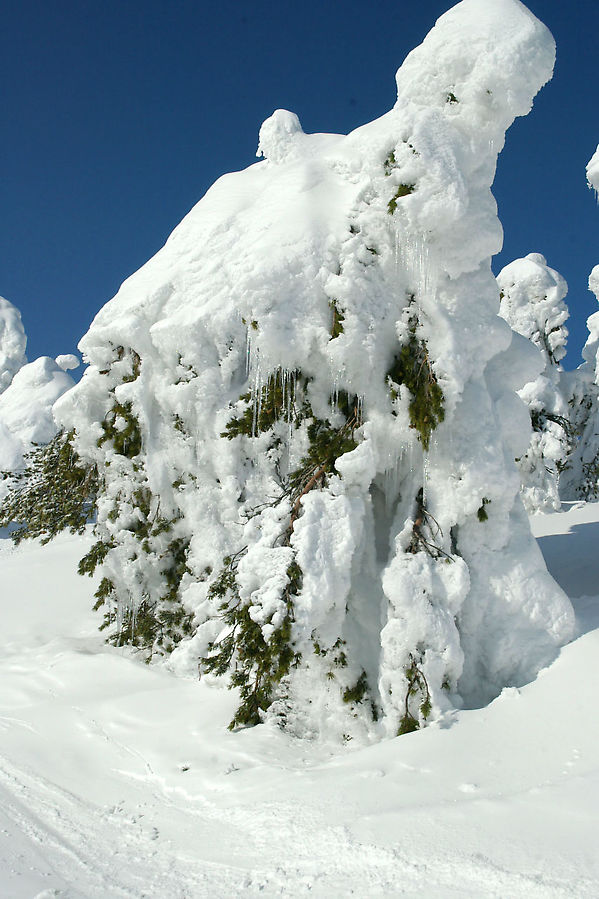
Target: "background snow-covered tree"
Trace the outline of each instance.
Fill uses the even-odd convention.
[[[546,571],[521,503],[514,457],[526,451],[530,435],[528,411],[514,391],[535,373],[498,312],[497,288],[488,260],[501,247],[501,230],[490,189],[505,131],[551,75],[555,46],[547,29],[517,0],[464,0],[442,18],[397,73],[398,101],[388,114],[346,136],[305,134],[295,114],[279,109],[261,127],[259,150],[265,161],[220,179],[177,228],[163,249],[129,280],[97,317],[80,345],[90,364],[82,380],[56,407],[65,428],[74,427],[80,456],[102,473],[96,544],[82,566],[102,569],[97,602],[105,604],[113,640],[141,645],[147,657],[172,651],[169,663],[175,670],[226,676],[241,698],[233,725],[274,720],[301,736],[330,733],[339,738],[411,731],[457,703],[485,703],[507,684],[522,684],[550,659],[572,632],[572,609]]]
[[[508,323],[512,329],[533,343],[542,355],[542,370],[535,379],[522,386],[518,393],[529,408],[533,432],[528,451],[517,460],[522,480],[522,495],[527,512],[558,511],[561,505],[559,495],[559,481],[573,447],[568,388],[564,382],[564,373],[559,363],[565,355],[568,332],[565,326],[569,313],[564,300],[567,294],[567,284],[558,272],[549,267],[541,254],[532,253],[522,259],[515,260],[501,271],[497,279],[501,293],[500,314]]]
[[[0,472],[15,472],[23,468],[26,455],[37,445],[46,444],[53,439],[59,430],[52,413],[52,408],[57,399],[73,386],[74,382],[66,371],[79,366],[79,360],[72,354],[60,356],[55,360],[48,357],[41,357],[29,364],[25,354],[27,340],[18,309],[5,299],[0,298]],[[0,479],[0,499],[6,497],[9,481]]]
[[[599,312],[590,316],[587,321],[589,335],[582,352],[584,363],[570,375],[570,400],[572,425],[579,438],[577,445],[571,457],[569,469],[563,476],[562,494],[565,499],[596,499],[599,495]],[[599,193],[599,146],[587,166],[587,181],[590,187]],[[589,288],[599,300],[599,265],[592,270],[589,279]]]
[[[15,374],[27,361],[25,353],[26,343],[26,335],[22,324],[20,312],[14,305],[4,298],[0,296],[0,393],[4,391],[10,384]]]

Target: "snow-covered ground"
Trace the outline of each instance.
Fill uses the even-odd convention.
[[[74,574],[86,540],[64,536],[45,547],[0,541],[2,576],[0,644],[0,896],[21,899],[33,897],[232,897],[237,895],[346,897],[406,896],[423,897],[598,897],[599,859],[595,850],[599,801],[599,723],[595,690],[599,673],[599,597],[589,595],[599,591],[599,504],[576,505],[567,511],[531,519],[551,571],[572,596],[579,616],[579,635],[535,682],[521,689],[508,689],[486,709],[452,713],[441,725],[365,748],[348,747],[339,754],[323,744],[294,740],[267,725],[231,734],[226,729],[236,698],[226,690],[138,663],[119,650],[105,646],[96,628],[100,613],[91,612],[92,583]]]

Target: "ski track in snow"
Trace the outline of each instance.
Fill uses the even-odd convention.
[[[96,631],[97,615],[89,611],[93,586],[73,573],[86,545],[81,538],[61,537],[45,548],[35,544],[14,550],[8,540],[0,540],[3,575],[0,694],[0,896],[10,899],[145,897],[317,896],[322,897],[527,897],[597,897],[599,876],[593,837],[599,787],[596,747],[599,730],[593,703],[592,668],[599,646],[597,597],[579,600],[581,636],[529,688],[507,690],[490,708],[455,714],[443,727],[348,752],[290,739],[267,727],[230,735],[225,728],[235,701],[230,693],[144,666],[104,645]],[[533,517],[533,524],[555,573],[567,553],[589,551],[599,532],[599,505],[575,505],[566,513]],[[588,583],[589,561],[580,576]]]

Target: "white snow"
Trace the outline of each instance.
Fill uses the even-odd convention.
[[[65,354],[57,356],[55,360],[57,365],[65,371],[73,370],[79,367],[80,363],[81,365],[79,358],[74,354]]]
[[[533,524],[553,574],[568,588],[577,608],[578,636],[531,685],[506,690],[486,709],[449,713],[432,728],[363,748],[329,749],[320,742],[298,741],[269,724],[231,734],[224,728],[235,706],[235,695],[203,680],[183,679],[132,660],[125,651],[107,647],[96,629],[101,615],[91,612],[93,584],[74,574],[77,560],[91,543],[89,538],[63,536],[44,547],[0,541],[3,588],[0,599],[0,895],[16,899],[135,897],[152,896],[173,899],[228,899],[235,895],[299,897],[390,896],[493,899],[593,899],[599,894],[599,858],[596,852],[596,819],[599,796],[597,681],[599,674],[599,596],[588,593],[599,583],[599,504],[576,504],[566,513],[534,516]]]

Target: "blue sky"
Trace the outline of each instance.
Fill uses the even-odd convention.
[[[4,132],[1,144],[3,204],[0,239],[0,292],[21,309],[29,340],[29,357],[71,352],[100,307],[116,292],[120,283],[160,248],[173,228],[219,175],[253,163],[260,123],[278,107],[296,111],[305,131],[345,132],[385,112],[395,100],[394,70],[451,3],[440,0],[382,2],[306,0],[300,3],[223,0],[218,4],[180,0],[22,0],[5,4],[0,39],[0,62],[4,99]],[[559,47],[555,78],[539,95],[532,113],[512,126],[499,162],[495,191],[505,232],[505,247],[494,269],[528,252],[542,252],[570,285],[571,336],[567,367],[576,367],[586,335],[586,318],[598,305],[587,289],[588,272],[599,259],[599,209],[585,183],[584,169],[599,140],[596,94],[599,81],[596,40],[599,29],[599,4],[594,0],[533,0],[527,5],[551,28]]]

